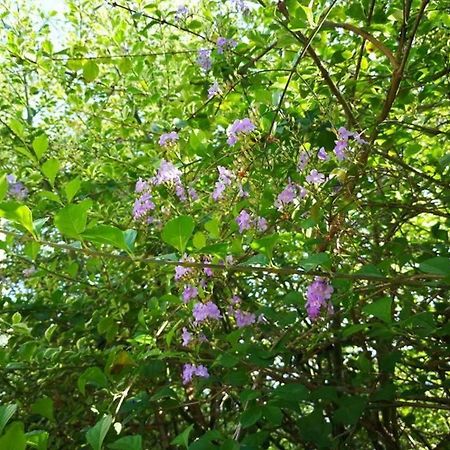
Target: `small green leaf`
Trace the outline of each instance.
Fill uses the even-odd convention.
[[[78,378],[77,385],[81,393],[85,396],[85,386],[88,384],[93,385],[100,388],[104,388],[108,386],[108,381],[103,371],[98,367],[92,367],[85,370]]]
[[[99,74],[99,68],[97,64],[94,61],[90,60],[83,65],[83,76],[86,82],[91,82],[95,80]]]
[[[319,253],[311,255],[309,257],[300,262],[302,268],[303,267],[306,271],[312,270],[319,266],[328,267],[330,262],[330,259],[328,254],[324,253]]]
[[[75,238],[79,238],[81,233],[85,232],[87,220],[87,212],[93,203],[89,200],[85,200],[78,204],[73,204],[65,207],[56,214],[54,219],[55,225],[62,234]]]
[[[38,159],[41,159],[45,152],[47,151],[48,147],[48,139],[46,135],[45,134],[41,134],[34,139],[32,143],[32,146],[35,152]]]
[[[204,233],[200,232],[196,232],[194,235],[193,240],[193,244],[196,249],[200,249],[204,247],[206,244],[206,237]]]
[[[41,169],[43,173],[47,178],[52,186],[53,188],[54,184],[54,181],[58,172],[60,168],[59,160],[52,158],[50,159],[49,159],[42,165]]]
[[[127,436],[123,437],[112,443],[108,445],[108,448],[112,450],[142,450],[142,437],[139,435],[135,435],[131,436]]]
[[[255,424],[262,416],[262,409],[260,406],[256,406],[247,409],[241,414],[240,421],[242,428],[247,428]]]
[[[26,442],[27,446],[29,446],[38,450],[47,450],[49,433],[43,430],[33,430],[35,431],[28,432],[25,434],[26,438]]]
[[[9,127],[18,137],[23,138],[24,138],[24,133],[25,129],[24,124],[20,121],[16,119],[11,119],[11,120],[9,123]]]
[[[272,258],[274,248],[277,243],[279,238],[279,234],[272,234],[274,235],[267,236],[253,241],[251,244],[252,249],[256,250],[266,256],[270,261]]]
[[[171,444],[174,445],[184,445],[187,449],[189,445],[189,436],[194,427],[194,424],[191,424],[182,432],[172,440]]]
[[[4,405],[0,406],[0,434],[1,434],[5,426],[11,418],[15,413],[17,409],[17,405],[15,404],[10,404],[8,405]]]
[[[6,176],[6,174],[2,174],[4,175],[0,175],[0,201],[2,201],[5,197],[8,191],[8,182]]]
[[[0,449],[11,450],[25,450],[26,446],[26,439],[24,431],[24,426],[22,422],[13,422],[7,429],[4,435],[0,439]]]
[[[42,397],[44,398],[39,399],[35,402],[32,404],[31,409],[32,413],[41,415],[42,416],[50,420],[50,421],[54,421],[54,417],[53,402],[51,398],[47,397]]]
[[[180,253],[184,252],[186,245],[193,232],[195,225],[194,220],[189,216],[181,216],[167,222],[161,234],[162,240],[166,243],[176,248]]]
[[[81,180],[77,177],[72,180],[64,185],[64,189],[67,200],[70,203],[79,190],[81,186]]]
[[[282,385],[278,387],[274,390],[273,395],[275,397],[281,398],[285,400],[298,401],[304,401],[308,399],[309,395],[309,391],[304,385],[296,383],[290,383],[288,384]]]
[[[112,416],[106,414],[101,420],[97,422],[95,426],[91,428],[87,431],[86,436],[87,441],[91,446],[95,450],[101,450],[104,439],[113,421]]]
[[[379,299],[364,307],[363,310],[365,313],[373,316],[389,324],[392,320],[392,299],[389,297],[384,297]]]
[[[130,250],[126,241],[125,236],[123,231],[113,226],[107,225],[96,225],[98,226],[89,229],[82,233],[82,237],[87,240],[99,244],[104,244],[111,245],[115,247],[126,251]]]
[[[11,222],[16,223],[24,227],[28,231],[33,234],[35,232],[33,224],[32,213],[28,207],[17,202],[5,202],[0,204],[0,217],[3,217]]]

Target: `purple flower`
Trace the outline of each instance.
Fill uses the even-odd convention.
[[[353,136],[356,142],[361,145],[366,144],[368,144],[368,141],[367,141],[362,138],[361,137],[362,132],[360,133],[354,133],[354,135]]]
[[[195,373],[196,376],[204,378],[208,378],[209,376],[209,375],[208,371],[206,367],[202,365],[198,365],[200,366],[197,366]]]
[[[301,198],[305,198],[307,196],[308,192],[306,188],[302,186],[299,186],[299,197]]]
[[[348,145],[348,141],[344,140],[339,140],[335,142],[334,152],[337,158],[337,159],[341,161],[345,159],[346,157],[345,149],[346,149]]]
[[[8,185],[8,194],[12,197],[18,200],[22,200],[27,197],[28,193],[28,190],[21,181],[16,181],[16,177],[12,174],[10,174],[6,176],[6,177]]]
[[[223,54],[224,50],[228,49],[232,49],[236,47],[237,46],[237,42],[233,39],[228,39],[224,37],[219,37],[217,40],[217,51],[219,54]]]
[[[181,171],[172,164],[172,163],[162,159],[160,166],[156,175],[152,180],[153,184],[158,185],[165,183],[181,184]]]
[[[326,161],[330,158],[329,157],[324,147],[321,147],[319,150],[317,155],[318,159],[323,160],[321,161]]]
[[[183,326],[182,333],[182,345],[184,346],[188,346],[188,345],[192,340],[192,334],[184,327]]]
[[[133,216],[134,220],[138,220],[143,218],[147,213],[155,208],[155,204],[153,203],[151,194],[145,191],[139,198],[135,200],[133,207]]]
[[[256,223],[256,227],[259,232],[263,232],[267,230],[268,226],[267,221],[264,217],[258,217]]]
[[[188,286],[185,286],[182,296],[183,296],[183,300],[186,304],[189,300],[196,298],[198,295],[198,289],[194,286],[190,285],[186,285]]]
[[[211,50],[203,48],[198,51],[197,62],[197,64],[206,72],[210,70],[212,66],[211,54]]]
[[[189,15],[189,9],[184,5],[179,5],[176,11],[175,18],[176,21],[179,21],[185,18]]]
[[[177,183],[175,187],[175,192],[180,201],[185,202],[187,199],[186,192],[184,187],[181,183]]]
[[[139,178],[136,183],[135,188],[135,193],[140,193],[144,191],[149,189],[149,185],[148,182]]]
[[[252,121],[248,117],[240,120],[238,119],[233,122],[227,129],[227,133],[228,137],[227,142],[230,146],[234,145],[238,140],[239,135],[248,134],[255,130],[255,126]]]
[[[188,194],[192,201],[196,201],[199,198],[197,193],[194,187],[190,186],[188,189]]]
[[[217,182],[215,184],[215,188],[212,194],[213,201],[217,201],[221,199],[227,186],[231,185],[233,180],[235,179],[235,175],[229,170],[222,166],[217,167],[219,173],[219,177]]]
[[[299,154],[299,156],[297,166],[297,170],[300,172],[302,172],[306,167],[309,161],[309,156],[307,152],[303,151]]]
[[[183,384],[187,384],[190,382],[191,382],[196,370],[196,366],[191,364],[185,364],[184,363],[182,376],[183,380]]]
[[[178,281],[183,278],[187,275],[192,272],[192,268],[181,266],[176,266],[175,269],[175,281]],[[184,255],[180,260],[180,262],[195,262],[194,258]]]
[[[172,131],[172,132],[162,134],[159,139],[159,145],[163,147],[169,145],[176,143],[177,140],[178,142],[179,137],[177,132],[176,131]]]
[[[322,308],[326,306],[328,313],[332,313],[333,309],[332,305],[329,301],[334,290],[332,286],[324,279],[317,276],[314,281],[308,286],[307,291],[307,297],[306,308],[308,315],[311,320],[315,320],[319,315]]]
[[[238,187],[239,191],[238,193],[239,197],[244,198],[245,198],[249,197],[249,193],[246,191],[244,189],[241,183],[238,183]]]
[[[277,198],[275,202],[275,206],[280,210],[281,209],[286,205],[293,202],[297,195],[297,189],[295,184],[291,183],[289,183],[284,189],[277,197]]]
[[[249,12],[250,10],[249,6],[246,4],[245,0],[231,0],[231,2],[235,9],[240,12],[245,13]]]
[[[240,213],[236,219],[236,223],[238,224],[239,228],[239,232],[242,233],[246,230],[250,229],[252,225],[252,219],[250,214],[244,209]]]
[[[235,295],[234,294],[230,300],[230,302],[234,305],[236,305],[240,303],[241,302],[241,298],[239,296]]]
[[[221,318],[220,310],[215,303],[210,301],[205,304],[203,303],[195,303],[193,310],[193,314],[196,324],[200,323],[208,319],[208,318],[217,320]]]
[[[324,182],[324,178],[325,178],[323,174],[319,172],[315,169],[313,169],[307,177],[306,175],[306,181],[313,184],[321,184]]]
[[[338,130],[338,135],[340,139],[348,141],[349,138],[353,136],[353,133],[349,131],[344,127],[340,127]]]
[[[240,328],[251,325],[256,321],[256,317],[254,313],[245,312],[240,310],[236,310],[235,313],[235,317],[237,326]]]
[[[208,99],[210,99],[220,92],[219,84],[216,82],[214,82],[208,89]]]
[[[226,188],[225,184],[223,182],[219,181],[215,183],[215,188],[212,194],[212,197],[214,201],[217,201],[221,199]]]
[[[203,270],[204,274],[208,277],[212,277],[213,275],[213,271],[212,269],[208,267],[204,267]],[[206,257],[204,257],[203,260],[203,262],[207,264],[211,264],[211,262],[210,258]]]

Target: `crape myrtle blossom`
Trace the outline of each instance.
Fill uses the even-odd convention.
[[[255,126],[249,118],[245,118],[240,120],[238,119],[233,122],[227,129],[227,137],[228,135],[227,143],[231,146],[237,143],[239,139],[239,136],[248,134],[255,130]]]
[[[206,72],[210,70],[212,68],[211,51],[212,50],[203,48],[198,51],[197,62],[197,64]]]
[[[208,378],[209,376],[208,370],[205,366],[201,365],[196,366],[196,365],[187,363],[189,364],[184,364],[183,369],[182,378],[184,386],[185,385],[191,382],[194,376],[196,376],[202,378]]]
[[[334,291],[333,287],[325,279],[320,277],[316,277],[314,281],[308,286],[307,291],[307,295],[306,308],[308,315],[311,320],[315,320],[319,315],[322,308],[326,308],[327,311],[330,315],[333,311],[333,307],[330,301],[331,296]]]
[[[321,184],[324,182],[325,178],[323,174],[319,172],[315,169],[313,169],[307,177],[306,175],[306,181],[312,184]]]
[[[159,145],[163,147],[174,144],[178,141],[179,137],[177,132],[176,131],[172,131],[172,132],[162,134],[159,139]]]
[[[16,181],[16,179],[15,175],[11,174],[10,174],[6,176],[6,178],[8,186],[8,194],[12,197],[18,200],[22,200],[27,197],[28,193],[28,190],[22,182],[18,181]]]
[[[217,51],[219,54],[223,54],[225,50],[229,49],[233,49],[237,46],[237,42],[233,39],[228,39],[224,37],[219,37],[217,40]]]
[[[196,324],[200,323],[208,319],[212,319],[217,320],[221,318],[220,311],[216,304],[211,301],[206,302],[208,303],[195,303],[193,310],[193,314]]]

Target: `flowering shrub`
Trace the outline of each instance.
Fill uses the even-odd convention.
[[[86,2],[66,2],[59,13],[38,12],[39,2],[7,2],[2,19],[0,141],[0,366],[3,384],[0,411],[0,448],[223,449],[356,449],[444,448],[448,441],[448,351],[449,225],[448,82],[448,40],[443,1],[406,4],[399,2],[322,2],[232,0],[191,2]]]

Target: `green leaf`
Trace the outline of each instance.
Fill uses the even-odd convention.
[[[0,449],[9,450],[26,450],[26,439],[24,431],[24,426],[22,422],[13,422],[7,429],[4,435],[0,439]]]
[[[193,244],[196,249],[200,249],[206,246],[206,237],[204,233],[200,232],[196,232],[194,235],[193,240]]]
[[[27,446],[29,446],[38,450],[47,450],[48,444],[48,439],[49,435],[48,432],[41,430],[33,430],[35,431],[28,432],[25,434],[26,438],[26,442]]]
[[[126,241],[124,232],[116,227],[108,225],[96,225],[98,226],[89,229],[82,233],[82,237],[87,240],[99,244],[106,244],[127,251],[131,250],[130,249]]]
[[[255,424],[262,416],[263,409],[259,406],[256,406],[249,408],[242,413],[240,418],[240,422],[242,426],[242,428],[247,428]]]
[[[392,320],[392,299],[389,297],[384,297],[379,299],[364,307],[363,310],[365,313],[373,316],[389,324]]]
[[[356,424],[364,410],[367,402],[365,398],[357,396],[350,396],[339,399],[339,408],[335,411],[334,415],[334,419],[338,422],[343,424],[352,425]]]
[[[89,200],[85,200],[78,204],[73,204],[65,207],[56,214],[54,219],[55,225],[62,234],[74,238],[79,238],[81,233],[85,232],[87,220],[87,212],[93,203]]]
[[[54,417],[53,402],[51,398],[47,397],[42,397],[44,398],[39,399],[34,403],[32,404],[31,408],[31,412],[35,414],[38,414],[50,420],[50,421],[54,421]]]
[[[14,118],[10,120],[9,125],[10,128],[18,137],[23,138],[24,138],[25,130],[24,124],[20,121]]]
[[[194,427],[194,424],[191,424],[182,432],[173,439],[171,443],[173,445],[184,445],[186,449],[189,447],[189,436]]]
[[[312,255],[300,262],[301,267],[303,267],[306,271],[312,270],[319,266],[325,267],[329,267],[330,262],[330,258],[328,254],[324,253],[318,253]]]
[[[105,374],[100,368],[96,367],[92,367],[85,370],[78,378],[77,385],[81,393],[85,396],[85,386],[88,384],[93,385],[100,388],[104,388],[108,386],[108,381]]]
[[[11,222],[16,223],[24,227],[28,231],[33,234],[35,233],[33,224],[32,213],[28,207],[17,202],[5,202],[0,204],[0,217],[3,217]]]
[[[5,197],[8,191],[8,182],[6,176],[6,174],[2,174],[4,175],[0,175],[0,201],[2,201]]]
[[[43,173],[48,179],[53,188],[54,185],[54,181],[58,172],[60,168],[60,164],[58,160],[53,158],[50,159],[49,159],[42,165],[41,169]]]
[[[193,232],[195,225],[194,220],[189,216],[181,216],[167,222],[162,231],[161,236],[163,241],[168,244],[176,248],[180,253],[184,252],[186,245]]]
[[[296,383],[289,383],[291,384],[287,384],[277,387],[273,392],[273,396],[287,400],[294,401],[304,401],[308,399],[309,395],[309,391],[304,385]]]
[[[45,134],[41,134],[34,139],[32,143],[32,146],[35,152],[38,159],[40,160],[48,148],[48,139],[46,135]]]
[[[108,448],[114,450],[142,450],[142,437],[139,435],[135,435],[131,436],[126,436],[119,439],[111,444],[108,445]]]
[[[10,404],[8,405],[4,405],[0,406],[0,434],[1,434],[5,426],[11,418],[15,413],[17,409],[17,405],[15,404]]]
[[[274,248],[277,243],[279,238],[279,234],[274,234],[269,236],[268,236],[255,240],[251,243],[251,247],[255,250],[266,256],[270,261],[272,258]]]
[[[81,180],[77,177],[72,180],[64,185],[64,189],[67,200],[70,203],[79,190],[81,185]]]
[[[87,61],[83,66],[83,76],[86,82],[91,82],[95,80],[99,74],[99,68],[97,64],[92,60]]]
[[[434,257],[426,260],[419,264],[419,269],[423,272],[433,274],[448,276],[450,275],[450,258],[443,257]]]
[[[89,429],[86,433],[86,437],[87,441],[91,446],[95,450],[101,450],[104,439],[113,421],[112,416],[106,415],[97,422],[95,426]]]

